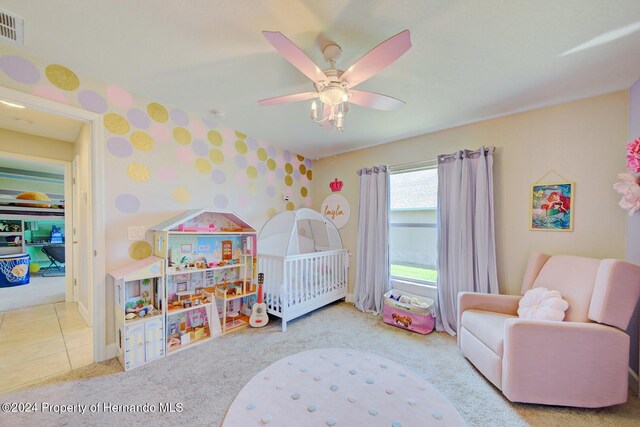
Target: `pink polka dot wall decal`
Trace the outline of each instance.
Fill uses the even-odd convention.
[[[125,193],[126,194],[121,194],[116,197],[115,202],[115,206],[120,212],[129,214],[138,212],[140,208],[140,202],[138,198],[134,195]]]
[[[190,143],[192,138],[190,133],[189,133],[187,129],[181,127],[177,127],[175,128],[174,128],[172,133],[174,138],[178,143],[182,145],[186,145]]]
[[[81,106],[87,110],[100,114],[106,113],[107,109],[107,102],[102,96],[95,92],[90,90],[82,90],[77,94],[78,101]]]
[[[188,128],[194,137],[199,138],[204,138],[206,135],[206,129],[201,121],[197,120],[193,120],[189,123]]]
[[[272,185],[276,183],[277,182],[277,178],[274,173],[270,173],[266,175],[266,179],[267,183],[272,184]]]
[[[311,207],[313,203],[312,202],[312,198],[306,198],[303,203],[307,207]]]
[[[228,199],[225,195],[221,194],[219,194],[214,197],[214,206],[220,209],[224,209],[227,208],[228,204]]]
[[[246,158],[249,164],[255,165],[256,164],[259,162],[256,151],[249,150],[246,154]]]
[[[150,125],[149,130],[150,134],[152,135],[155,141],[161,143],[165,144],[170,142],[172,137],[171,131],[165,125],[155,122]]]
[[[221,150],[225,155],[226,157],[231,158],[235,157],[236,154],[238,154],[234,147],[234,144],[225,143],[221,148]]]
[[[124,158],[128,157],[133,153],[133,149],[129,141],[123,138],[119,137],[110,137],[107,141],[107,148],[110,153],[115,156],[120,158]]]
[[[183,127],[188,125],[189,121],[188,115],[182,110],[180,109],[175,108],[171,110],[170,115],[171,118],[174,123],[179,126],[183,126]]]
[[[127,118],[131,124],[135,127],[139,129],[146,129],[151,125],[151,121],[147,113],[137,108],[132,108],[127,113]]]
[[[161,166],[156,169],[155,174],[160,181],[167,183],[174,183],[177,178],[177,173],[176,169],[170,166]]]
[[[17,82],[25,84],[36,84],[40,79],[41,75],[39,69],[26,59],[15,55],[5,55],[0,58],[0,68],[8,77]]]
[[[232,142],[237,138],[233,129],[228,128],[224,128],[220,130],[220,134],[222,135],[224,141],[231,142]]]
[[[176,149],[176,157],[178,161],[184,164],[190,164],[195,160],[195,156],[193,152],[190,147],[186,146],[181,146]]]
[[[32,94],[44,98],[65,104],[69,104],[69,101],[64,93],[59,89],[54,87],[46,86],[39,86],[32,89]]]
[[[71,91],[77,90],[80,84],[79,79],[75,73],[69,69],[61,65],[55,64],[50,64],[45,69],[45,74],[50,83],[62,90]]]
[[[238,197],[238,205],[242,208],[247,208],[250,206],[251,202],[251,198],[249,195],[243,194]]]
[[[191,145],[193,152],[199,156],[207,156],[209,151],[209,147],[208,144],[201,140],[194,140]]]
[[[167,111],[165,107],[160,104],[156,103],[151,103],[147,105],[147,111],[150,117],[157,122],[162,123],[167,122],[169,117],[169,113]]]
[[[123,135],[129,132],[130,128],[129,122],[125,118],[120,115],[116,113],[107,113],[103,118],[104,125],[107,130],[117,135]]]
[[[247,175],[244,170],[238,170],[235,175],[235,182],[240,185],[246,185],[249,183],[249,179]]]
[[[188,204],[191,199],[191,195],[190,193],[186,188],[182,187],[178,187],[173,191],[172,195],[174,199],[177,203],[184,204]]]
[[[237,138],[238,138],[243,140],[247,138],[247,135],[241,132],[236,130],[234,132]]]
[[[224,172],[220,169],[216,169],[212,171],[211,175],[211,179],[214,183],[219,185],[224,184],[226,180],[226,176]]]
[[[132,96],[128,91],[121,87],[112,85],[107,87],[106,92],[107,98],[110,102],[116,106],[124,109],[128,109],[132,106],[133,102]]]

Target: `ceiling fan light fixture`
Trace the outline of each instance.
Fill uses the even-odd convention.
[[[329,85],[321,89],[319,95],[320,100],[324,103],[332,106],[336,106],[348,100],[348,92],[346,88],[338,84],[334,83],[330,83]]]

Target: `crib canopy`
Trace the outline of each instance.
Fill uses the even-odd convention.
[[[343,248],[342,240],[337,227],[320,213],[308,208],[302,208],[295,211],[285,211],[273,216],[262,228],[258,237],[258,252],[262,254],[281,256],[295,255]]]

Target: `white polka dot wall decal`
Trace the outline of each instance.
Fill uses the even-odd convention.
[[[54,87],[46,86],[38,86],[32,89],[32,94],[40,97],[65,104],[69,104],[69,101],[64,93],[59,89]]]
[[[324,354],[323,354],[319,356],[321,357],[319,358],[323,359],[327,359],[328,356]]]
[[[387,365],[383,364],[382,365],[381,363],[380,368],[385,369],[389,368],[388,367]]]
[[[302,367],[304,368],[300,368],[300,372],[303,372],[304,373],[309,371],[310,370],[306,367]]]
[[[340,362],[336,362],[335,361],[334,366],[339,367],[341,366]]]
[[[301,397],[302,396],[298,393],[293,393],[291,396],[292,399],[295,400],[299,400]]]
[[[276,388],[276,389],[280,390],[284,389],[286,385],[284,383],[280,383],[275,386]]]
[[[435,411],[433,412],[432,413],[432,417],[438,420],[441,420],[443,417],[442,413]]]
[[[166,183],[172,183],[176,181],[177,177],[177,173],[176,169],[171,166],[161,166],[156,169],[155,174],[158,179]]]
[[[292,361],[288,361],[287,364],[291,366],[295,363]]]
[[[109,113],[103,116],[103,120],[105,128],[110,132],[117,135],[123,135],[129,132],[130,128],[129,122],[122,116],[116,113]]]
[[[191,199],[191,194],[186,188],[180,187],[174,190],[172,194],[174,200],[178,203],[183,204],[188,204]]]
[[[369,412],[370,415],[374,416],[378,415],[378,413],[377,409],[373,408],[370,408],[368,412]]]
[[[25,84],[34,84],[39,82],[41,76],[40,71],[37,67],[27,60],[21,57],[14,55],[5,55],[0,58],[0,68],[8,77],[17,82]]]
[[[262,415],[261,422],[265,424],[266,424],[270,423],[272,419],[271,415],[264,415],[263,417]]]
[[[417,402],[415,399],[408,399],[407,402],[409,405],[414,406],[418,403]]]
[[[355,396],[350,396],[347,398],[349,402],[354,403],[355,403],[357,399],[356,398]]]
[[[206,135],[206,129],[202,122],[199,120],[192,120],[191,122],[190,120],[188,127],[193,136],[197,138],[204,138]]]
[[[321,381],[321,377],[319,376],[314,376],[314,381],[318,382]]]
[[[317,409],[317,405],[312,403],[308,405],[307,410],[310,412],[315,412]]]
[[[271,378],[271,376],[269,375],[265,375],[263,378],[266,380],[270,380]]]
[[[397,421],[393,421],[391,425],[391,427],[402,427],[402,424],[401,423]]]
[[[108,86],[106,90],[107,100],[108,98],[109,102],[118,107],[125,109],[129,109],[132,105],[133,101],[132,97],[128,91],[120,87],[116,86]]]
[[[337,421],[333,418],[327,418],[326,421],[326,425],[331,427],[332,426],[336,425]]]
[[[155,141],[165,144],[171,141],[171,136],[172,138],[171,131],[166,126],[160,123],[154,122],[150,124],[149,131],[151,135],[152,135]]]
[[[390,395],[391,394],[395,393],[394,392],[394,390],[392,389],[387,388],[386,390],[385,388],[385,392]]]
[[[398,374],[398,375],[402,377],[406,377],[406,373],[402,372]]]
[[[107,110],[108,106],[106,100],[99,94],[93,91],[87,90],[79,91],[77,96],[79,104],[84,108],[90,111],[100,114],[104,114]]]
[[[347,351],[346,356],[350,357],[354,355],[352,354],[354,353],[348,352]]]
[[[334,392],[338,391],[339,390],[339,386],[335,384],[334,384],[330,386],[330,390]]]
[[[423,391],[427,390],[425,389],[427,388],[422,385],[419,385],[418,388],[419,390]]]
[[[80,83],[79,79],[75,73],[69,69],[61,65],[55,64],[46,66],[45,70],[45,74],[48,80],[55,86],[66,91],[73,91],[79,88]]]
[[[373,378],[369,377],[367,378],[365,379],[367,380],[365,380],[367,384],[373,384],[375,382]]]
[[[355,375],[357,374],[357,370],[355,369],[350,369],[349,372],[351,375]]]
[[[159,123],[163,123],[168,121],[169,115],[165,107],[158,103],[151,103],[147,105],[147,112],[152,119]]]
[[[249,410],[252,410],[256,408],[256,405],[253,403],[249,403],[247,406],[248,411]]]
[[[133,181],[139,183],[143,183],[149,181],[151,177],[150,169],[146,165],[138,163],[130,163],[127,168],[127,176]]]

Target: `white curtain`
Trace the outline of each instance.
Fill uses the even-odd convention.
[[[494,147],[484,148],[476,151],[461,150],[453,154],[438,156],[438,272],[437,301],[437,329],[455,336],[457,329],[457,297],[459,292],[464,291],[487,293],[498,293],[495,249],[493,183],[493,157]]]
[[[389,209],[390,205],[389,188],[389,172],[387,166],[382,165],[358,170],[359,180],[359,207],[356,280],[354,295],[355,306],[362,311],[381,313],[383,308],[383,295],[389,288]]]

